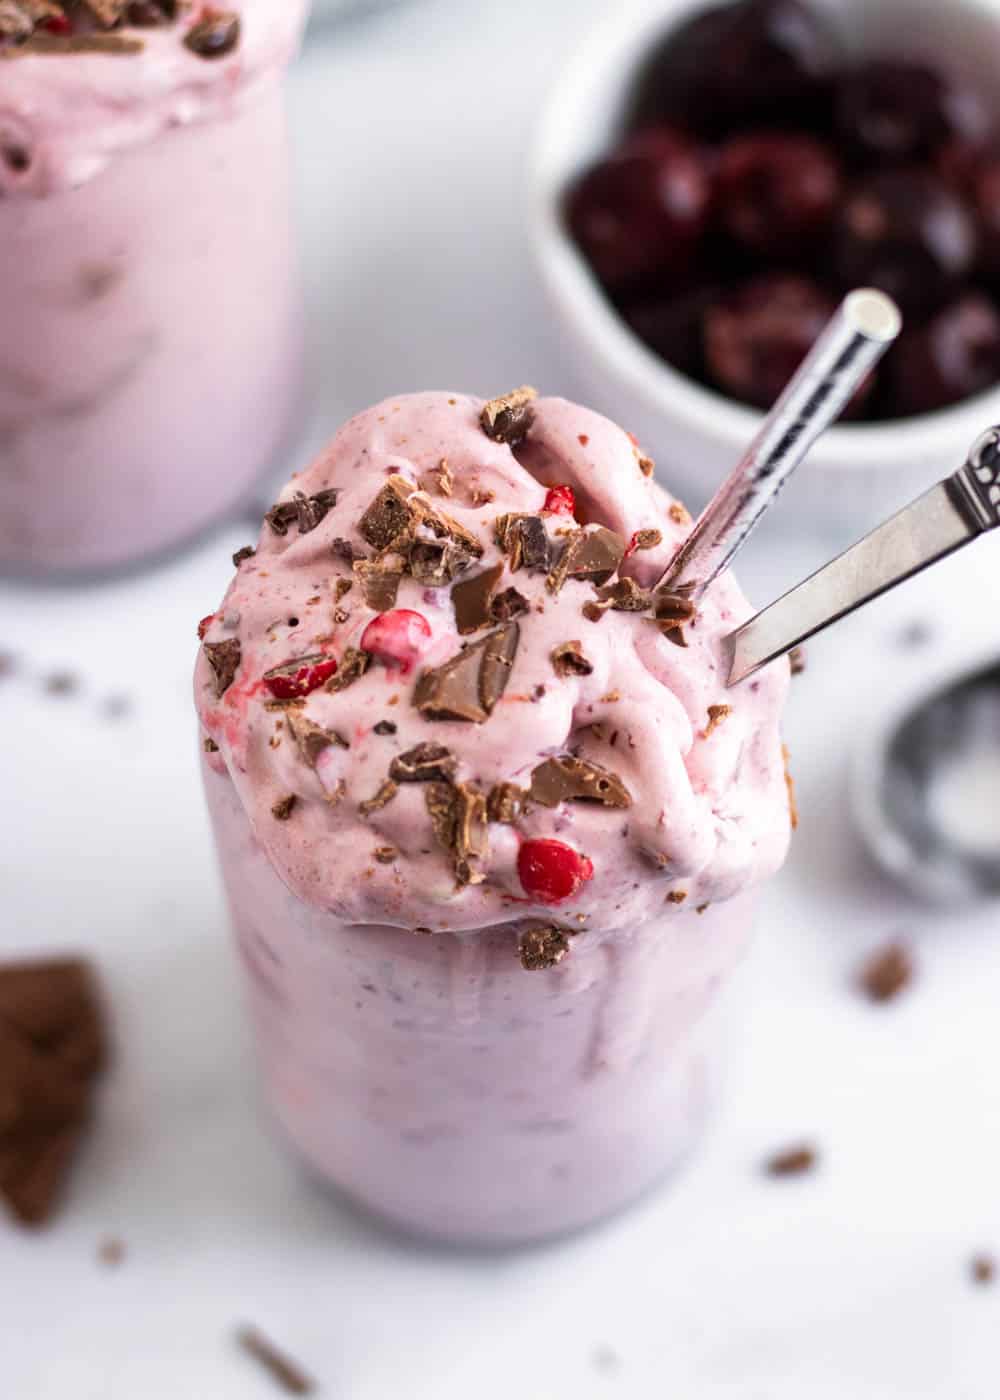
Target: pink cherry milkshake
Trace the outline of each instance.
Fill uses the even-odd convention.
[[[229,0],[224,10],[157,0],[118,5],[117,0],[71,0],[62,6],[43,0],[17,0],[0,21],[0,291],[0,566],[7,573],[46,575],[102,570],[140,561],[176,546],[234,506],[277,453],[297,404],[301,357],[300,305],[290,218],[283,78],[298,43],[306,0]],[[14,31],[18,10],[39,16],[20,38]]]
[[[462,395],[420,394],[387,401],[349,421],[322,457],[288,485],[206,629],[195,677],[208,799],[256,1028],[265,1092],[276,1119],[314,1172],[372,1211],[412,1232],[458,1242],[517,1243],[579,1227],[631,1201],[685,1156],[704,1119],[711,1076],[712,1008],[749,938],[755,887],[779,868],[788,847],[790,816],[779,724],[789,673],[783,664],[727,692],[720,642],[751,610],[731,577],[718,582],[696,609],[653,587],[690,524],[626,434],[602,417],[562,400],[523,396],[490,404]]]

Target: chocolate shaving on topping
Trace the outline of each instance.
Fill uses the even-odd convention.
[[[488,830],[486,800],[481,791],[471,785],[457,784],[455,790],[455,872],[459,885],[481,884],[486,876],[477,869],[475,863],[484,860],[488,853]]]
[[[462,544],[450,539],[419,539],[413,539],[408,552],[408,566],[410,574],[417,582],[430,587],[441,587],[452,580],[469,566],[475,554]]]
[[[391,778],[400,783],[435,781],[447,783],[453,781],[457,768],[457,760],[448,748],[433,742],[423,742],[393,759],[389,770]]]
[[[365,604],[377,612],[385,612],[394,608],[402,575],[400,571],[389,569],[379,562],[360,560],[353,564],[354,574],[363,594]]]
[[[801,1175],[813,1170],[817,1163],[817,1154],[814,1148],[806,1143],[774,1153],[765,1163],[765,1170],[768,1175],[778,1178]]]
[[[526,970],[545,970],[556,966],[565,958],[569,951],[569,933],[553,925],[542,925],[523,930],[519,938],[519,954],[522,965]]]
[[[481,723],[488,718],[507,686],[519,642],[518,623],[510,623],[499,628],[480,641],[466,647],[442,666],[422,671],[414,690],[413,703],[426,718]]]
[[[373,727],[373,732],[378,735],[383,736],[392,735],[397,732],[397,725],[391,721],[383,720],[376,723]]]
[[[490,616],[494,622],[505,622],[510,621],[528,611],[530,602],[514,587],[510,587],[494,597],[490,605]]]
[[[507,394],[486,402],[481,412],[480,421],[484,432],[490,439],[513,446],[518,444],[526,435],[534,419],[532,403],[537,397],[537,391],[530,386],[523,386]]]
[[[625,545],[620,535],[602,526],[572,532],[560,557],[545,580],[549,592],[558,593],[568,577],[603,584],[616,572],[624,556]]]
[[[255,556],[256,552],[255,548],[251,546],[245,546],[233,554],[232,559],[234,567],[238,569],[243,562]]]
[[[394,862],[398,854],[397,849],[390,845],[377,847],[373,852],[374,858],[377,862],[384,864],[390,864]]]
[[[203,748],[206,753],[214,753],[219,751],[219,746],[211,737],[206,736],[203,742]]]
[[[506,824],[514,824],[521,815],[526,794],[522,788],[512,782],[504,782],[494,786],[489,792],[487,800],[487,816],[490,821]]]
[[[640,530],[633,535],[632,546],[636,551],[656,548],[662,543],[663,537],[661,530],[649,528]]]
[[[523,566],[530,572],[548,572],[551,556],[551,546],[542,517],[516,514],[507,514],[497,517],[494,523],[495,541],[508,558],[510,570],[514,573]]]
[[[287,726],[304,762],[314,768],[321,753],[331,745],[346,749],[349,747],[349,741],[336,731],[320,726],[297,711],[289,709],[284,713]]]
[[[702,738],[708,739],[714,732],[729,716],[732,712],[732,707],[727,704],[717,704],[708,706],[708,724],[702,732]]]
[[[675,523],[681,525],[691,524],[692,519],[691,515],[684,505],[679,502],[672,502],[668,509],[668,517]]]
[[[644,476],[651,477],[655,470],[655,463],[649,456],[639,456],[638,461],[639,468]]]
[[[232,683],[241,660],[241,647],[238,639],[230,639],[220,642],[203,642],[203,649],[214,676],[217,697],[221,697]]]
[[[371,503],[359,521],[358,530],[365,540],[377,550],[387,549],[410,525],[412,516],[408,500],[415,488],[401,476],[393,475]]]
[[[291,501],[278,503],[267,512],[264,518],[274,533],[284,537],[293,523],[298,525],[300,533],[305,534],[316,528],[336,503],[338,494],[335,489],[325,489],[308,498],[302,491],[297,491]]]
[[[325,685],[326,692],[336,693],[348,687],[365,674],[369,666],[371,658],[369,653],[352,647],[347,647],[339,663],[337,671]]]
[[[236,1342],[244,1352],[265,1369],[275,1383],[288,1394],[299,1396],[312,1395],[316,1389],[315,1383],[296,1362],[281,1352],[254,1327],[241,1327],[236,1334]]]
[[[789,655],[790,671],[792,676],[796,676],[805,672],[806,668],[806,653],[804,647],[800,646],[796,646],[790,650]]]
[[[593,665],[582,652],[581,643],[577,640],[569,640],[556,646],[549,655],[554,669],[561,678],[571,675],[587,676],[593,673]]]
[[[373,796],[359,804],[359,811],[362,815],[367,816],[374,812],[383,808],[395,797],[398,791],[398,785],[390,779],[385,779]]]
[[[491,605],[497,585],[503,573],[504,566],[502,562],[452,586],[451,596],[458,632],[463,635],[469,634],[491,623]]]
[[[424,789],[426,806],[430,817],[435,836],[440,845],[448,849],[453,849],[455,841],[456,797],[455,789],[449,784],[431,783]]]
[[[289,794],[275,802],[272,806],[271,811],[272,815],[276,820],[283,821],[288,820],[297,802],[297,798],[295,794]]]
[[[895,999],[911,984],[915,975],[915,961],[910,947],[901,940],[895,940],[874,953],[865,963],[861,969],[858,980],[862,990],[869,999],[877,1003],[885,1003]]]
[[[354,546],[352,542],[343,537],[337,537],[332,542],[331,549],[334,556],[352,564],[367,557]]]
[[[184,45],[201,58],[216,59],[226,56],[234,50],[239,42],[241,25],[239,14],[232,12],[216,11],[194,25],[184,36]]]
[[[592,801],[609,807],[623,809],[631,806],[631,795],[618,775],[592,762],[570,756],[549,758],[533,770],[529,795],[529,799],[545,807],[555,807],[565,801]]]
[[[39,55],[60,55],[86,53],[99,53],[107,55],[128,55],[140,53],[144,47],[143,40],[122,33],[102,32],[61,35],[42,33],[36,31],[27,40],[12,47],[0,47],[0,59],[15,59],[22,56]]]

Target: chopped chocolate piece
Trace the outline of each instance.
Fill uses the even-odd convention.
[[[98,1248],[97,1255],[99,1262],[104,1266],[110,1268],[118,1268],[125,1259],[126,1249],[124,1241],[117,1237],[108,1237],[101,1242]]]
[[[649,528],[637,531],[632,537],[631,546],[635,551],[654,549],[662,543],[663,538],[661,530]]]
[[[359,810],[363,816],[368,816],[373,812],[384,808],[396,795],[398,791],[398,785],[390,779],[385,779],[373,796],[359,804]]]
[[[245,546],[233,554],[232,559],[234,567],[238,569],[243,562],[255,556],[256,552],[255,548],[251,546]]]
[[[898,939],[889,943],[870,956],[862,966],[858,978],[859,986],[869,999],[878,1003],[885,1003],[895,999],[911,984],[915,975],[915,962],[910,946]]]
[[[553,925],[539,925],[522,931],[519,938],[519,954],[522,965],[526,970],[546,970],[559,964],[569,952],[569,937],[568,932]]]
[[[519,443],[526,435],[534,419],[533,400],[537,398],[537,391],[530,386],[523,386],[509,393],[487,402],[481,411],[480,420],[484,432],[490,439],[513,446]]]
[[[287,709],[285,713],[285,722],[302,758],[310,767],[314,767],[321,753],[331,745],[347,749],[350,742],[337,732],[319,725],[293,709]]]
[[[424,789],[425,801],[435,835],[440,845],[448,849],[454,849],[456,830],[456,790],[451,784],[431,783]]]
[[[338,670],[326,683],[325,688],[328,692],[336,693],[348,687],[366,673],[371,660],[370,653],[349,646],[344,652],[338,665]]]
[[[219,752],[219,745],[209,736],[205,736],[203,743],[203,748],[206,753],[214,753]]]
[[[415,525],[427,527],[437,539],[449,539],[457,551],[477,558],[482,556],[483,548],[476,536],[453,517],[434,509],[429,503],[418,498],[410,502]]]
[[[679,525],[686,525],[691,523],[692,518],[689,512],[683,504],[675,501],[668,507],[668,517],[675,523]]]
[[[631,578],[621,578],[597,590],[598,606],[609,607],[613,610],[631,612],[644,612],[652,605],[653,596],[650,591],[642,588]]]
[[[236,1336],[237,1343],[242,1350],[265,1369],[278,1386],[288,1394],[299,1396],[315,1393],[316,1385],[299,1364],[282,1352],[254,1327],[245,1326],[238,1330]]]
[[[586,676],[593,673],[593,665],[582,652],[581,643],[577,640],[569,640],[556,646],[549,655],[554,669],[560,677],[575,675]]]
[[[0,1193],[17,1219],[28,1227],[45,1225],[53,1214],[85,1127],[84,1120],[78,1120],[53,1133],[21,1139],[0,1147]]]
[[[573,531],[560,557],[547,576],[546,585],[550,592],[558,593],[568,577],[603,584],[615,573],[624,556],[625,545],[620,535],[602,526]]]
[[[782,751],[784,767],[784,775],[788,796],[790,823],[793,831],[797,830],[799,825],[799,815],[795,787],[795,783],[790,770],[790,754],[786,745],[782,745]]]
[[[513,824],[520,818],[526,794],[522,788],[511,782],[504,782],[494,786],[487,797],[487,814],[490,821],[506,824]]]
[[[410,546],[408,556],[409,572],[416,581],[427,587],[442,587],[464,571],[469,565],[473,556],[467,549],[449,539],[415,539]]]
[[[376,723],[373,727],[373,732],[381,736],[394,735],[397,731],[397,725],[391,721],[383,720]]]
[[[509,587],[501,593],[495,596],[490,605],[490,614],[492,619],[497,622],[508,622],[523,614],[529,610],[529,602],[515,587]]]
[[[494,535],[497,543],[507,556],[511,571],[515,572],[522,567],[533,573],[548,571],[551,557],[551,546],[542,517],[516,514],[506,514],[498,517],[494,523]]]
[[[241,644],[236,638],[214,643],[208,642],[203,643],[203,649],[214,676],[216,696],[221,697],[231,685],[241,662]]]
[[[459,784],[455,788],[455,867],[456,877],[460,885],[479,884],[486,878],[476,867],[474,863],[485,859],[488,853],[488,830],[486,800],[481,791],[471,785]]]
[[[278,800],[273,804],[271,809],[272,815],[276,820],[285,821],[289,819],[297,803],[297,798],[295,794],[290,794]]]
[[[393,570],[379,562],[360,560],[353,564],[355,577],[359,584],[363,594],[365,604],[377,612],[386,612],[394,608],[402,575],[401,571]]]
[[[652,600],[653,616],[659,622],[668,624],[672,627],[682,627],[694,618],[696,611],[695,605],[691,599],[679,593],[663,590],[655,593]]]
[[[351,564],[366,557],[353,543],[345,538],[338,537],[333,540],[331,547],[334,556],[342,559]]]
[[[56,1131],[79,1120],[85,1114],[89,1101],[89,1081],[69,1067],[58,1057],[38,1047],[12,1023],[0,1019],[0,1136],[34,1134]]]
[[[101,26],[108,29],[114,28],[124,17],[130,0],[83,0],[84,6]]]
[[[500,627],[480,641],[467,646],[455,656],[437,668],[423,670],[414,691],[413,702],[426,718],[481,723],[488,718],[507,686],[519,642],[519,625],[513,622]]]
[[[394,862],[398,854],[396,848],[390,845],[384,845],[376,848],[373,853],[374,859],[378,862],[384,864],[390,864]]]
[[[62,55],[80,53],[99,53],[107,55],[132,55],[141,52],[145,46],[143,40],[122,33],[101,32],[60,35],[36,32],[25,41],[12,47],[0,47],[0,59],[11,59],[36,55]]]
[[[293,503],[296,511],[296,517],[300,534],[309,533],[319,525],[331,509],[337,504],[338,492],[334,489],[325,489],[307,498],[302,492],[296,492]]]
[[[452,496],[454,480],[453,474],[446,459],[442,458],[438,465],[430,469],[420,480],[421,488],[430,491],[436,491],[447,497]]]
[[[707,740],[714,732],[729,716],[732,712],[732,707],[727,704],[716,704],[708,706],[708,724],[702,732],[702,737]]]
[[[696,907],[696,912],[698,915],[702,915],[707,912],[710,907],[710,903],[706,902]]]
[[[459,633],[465,635],[491,624],[491,605],[497,585],[503,573],[504,566],[501,562],[451,587],[451,599]]]
[[[353,579],[339,578],[335,580],[334,589],[334,601],[337,603],[353,589]]]
[[[447,783],[453,781],[457,768],[457,761],[451,751],[438,743],[427,741],[420,744],[393,759],[389,770],[391,778],[398,782],[418,782],[435,781]]]
[[[985,1253],[980,1253],[973,1257],[970,1266],[971,1277],[976,1284],[983,1285],[993,1284],[997,1275],[997,1264],[993,1256]]]
[[[412,513],[408,500],[415,488],[400,475],[392,475],[361,517],[358,528],[364,539],[378,551],[387,548],[411,525]]]
[[[789,659],[791,675],[794,676],[804,673],[806,669],[806,653],[804,647],[798,646],[791,649],[789,653]]]
[[[804,1174],[814,1169],[817,1163],[817,1154],[814,1148],[807,1144],[801,1144],[775,1153],[765,1162],[765,1170],[769,1176],[778,1178]]]
[[[48,1056],[55,1055],[65,1067],[75,1073],[88,1076],[97,1073],[107,1061],[107,1047],[102,1012],[93,973],[88,963],[81,958],[65,957],[0,964],[0,1022],[27,1038],[33,1047]]]
[[[639,468],[644,476],[651,477],[655,470],[655,463],[649,456],[639,456],[638,461]]]
[[[184,36],[184,45],[199,57],[213,60],[226,56],[236,48],[240,38],[241,21],[239,15],[234,12],[214,11],[190,28]]]
[[[631,795],[618,775],[592,762],[570,756],[548,758],[533,770],[529,798],[544,807],[555,807],[565,801],[590,801],[614,808],[627,808],[631,806]]]

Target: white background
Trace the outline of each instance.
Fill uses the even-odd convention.
[[[850,826],[844,783],[848,754],[888,699],[946,656],[959,657],[995,636],[1000,547],[983,543],[814,644],[787,725],[804,817],[789,867],[769,893],[744,989],[750,1014],[724,1110],[692,1171],[623,1219],[556,1247],[499,1256],[458,1256],[399,1243],[306,1186],[270,1141],[255,1109],[249,1045],[195,770],[189,683],[196,620],[216,605],[230,573],[229,553],[252,537],[244,525],[225,531],[183,559],[140,578],[74,590],[1,589],[0,646],[18,655],[16,674],[0,683],[2,951],[86,947],[98,959],[114,1011],[119,1056],[62,1215],[45,1234],[25,1235],[0,1220],[0,1394],[4,1400],[263,1400],[275,1390],[231,1344],[233,1325],[249,1319],[279,1340],[342,1400],[582,1400],[613,1395],[643,1400],[994,1400],[1000,1392],[1000,1287],[976,1290],[967,1279],[971,1253],[1000,1246],[1000,935],[996,906],[944,916],[911,903],[871,869]],[[566,0],[526,6],[430,0],[351,24],[311,46],[294,79],[298,189],[321,401],[306,450],[367,401],[413,387],[460,388],[488,395],[529,379],[549,391],[572,391],[532,275],[520,219],[525,156],[543,90],[597,5]],[[747,554],[743,579],[762,602],[827,556],[831,545],[777,510]],[[899,931],[916,940],[922,975],[895,1007],[872,1009],[851,986],[862,953]],[[776,1183],[761,1177],[761,1158],[803,1135],[819,1144],[822,1169],[804,1180]],[[128,1244],[119,1270],[100,1268],[95,1250],[109,1233]],[[75,695],[46,694],[44,676],[67,667],[81,678]],[[917,617],[930,620],[931,641],[907,651],[899,632]],[[108,696],[127,695],[131,711],[114,721],[103,710]]]

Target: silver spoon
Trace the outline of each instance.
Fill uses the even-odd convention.
[[[725,639],[730,661],[728,685],[734,685],[833,623],[985,533],[1000,526],[1000,426],[987,430],[974,444],[964,465],[827,565],[758,614]]]

